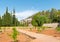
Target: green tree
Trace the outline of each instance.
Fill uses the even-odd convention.
[[[50,18],[52,21],[53,22],[57,22],[57,10],[53,8],[52,7],[50,14]]]
[[[15,15],[15,10],[13,10],[13,13],[9,13],[8,11],[8,7],[7,6],[5,14],[2,16],[2,25],[5,26],[19,26],[20,23],[19,22]],[[12,14],[13,14],[13,15],[12,16]]]
[[[2,24],[2,20],[0,16],[0,32],[2,32],[1,28]]]
[[[38,25],[35,19],[32,20],[32,25],[34,26],[38,26]]]
[[[58,23],[60,23],[60,16],[58,16]]]
[[[15,14],[15,9],[13,9],[13,17],[12,22],[13,20],[13,26],[19,26],[20,24],[20,23],[16,17]]]
[[[59,25],[60,28],[60,10],[58,10],[58,14],[57,12],[58,16],[57,18]]]
[[[45,11],[43,11],[42,10],[41,15],[45,15]]]
[[[5,26],[11,26],[12,24],[12,16],[9,12],[8,14],[8,8],[6,8],[6,12],[2,17],[2,25]]]
[[[53,14],[52,22],[58,22],[57,18],[57,14]]]
[[[0,16],[0,28],[2,25],[2,18]]]
[[[34,16],[32,21],[32,25],[37,26],[42,26],[43,24],[48,22],[48,18],[44,16]]]
[[[45,16],[49,18],[50,18],[50,11],[48,9],[45,13]]]
[[[60,16],[60,11],[59,9],[57,15]]]

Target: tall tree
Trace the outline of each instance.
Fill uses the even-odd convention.
[[[8,12],[8,8],[7,6],[5,14],[2,16],[2,25],[5,26],[11,26],[12,24],[12,17],[10,13]]]
[[[60,16],[60,11],[59,9],[57,15]]]
[[[44,15],[45,15],[45,11],[42,11],[41,14]]]
[[[50,19],[53,21],[51,22],[56,22],[57,20],[57,10],[53,8],[52,7],[50,14]]]
[[[44,24],[42,23],[47,23],[48,22],[48,18],[45,16],[40,15],[39,17],[39,15],[35,15],[34,17],[33,15],[32,24],[32,25],[37,26],[42,26]]]
[[[19,26],[20,24],[18,20],[15,15],[15,9],[13,9],[13,26]]]
[[[2,25],[2,19],[0,15],[0,28]]]
[[[46,17],[50,18],[50,11],[48,9],[45,13]]]
[[[15,9],[13,9],[13,25],[14,27],[16,22],[15,19],[16,19],[15,16]]]

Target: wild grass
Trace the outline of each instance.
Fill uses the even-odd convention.
[[[56,29],[59,33],[60,31],[60,27],[57,27]]]

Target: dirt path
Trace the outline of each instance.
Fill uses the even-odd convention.
[[[6,29],[5,31],[1,32],[0,33],[0,42],[13,42],[13,38],[11,37],[12,33],[12,29]],[[29,37],[28,36],[23,34],[24,33],[19,33],[17,36],[17,38],[18,42],[29,42],[34,39],[31,38]]]
[[[23,33],[33,38],[34,38],[38,39],[36,40],[40,42],[41,39],[43,42],[60,42],[60,40],[59,40],[54,37],[42,34],[38,34],[33,32],[25,31],[26,30],[17,29],[18,31]],[[33,42],[33,41],[32,40],[32,42]]]

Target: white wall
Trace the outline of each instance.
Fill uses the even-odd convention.
[[[50,23],[46,24],[43,24],[43,26],[55,28],[57,27],[59,23]]]

